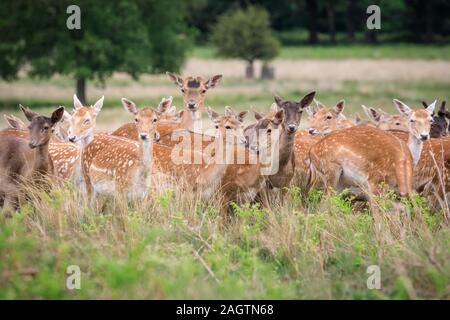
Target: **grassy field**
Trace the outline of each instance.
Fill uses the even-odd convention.
[[[278,58],[283,59],[435,59],[450,60],[450,44],[434,45],[398,44],[365,45],[363,44],[346,44],[338,46],[288,46],[282,47]],[[206,46],[201,47],[197,46],[189,53],[193,57],[207,59],[212,59],[217,58],[217,53],[214,48]]]
[[[288,198],[282,203],[274,193],[271,209],[262,209],[256,206],[235,207],[232,215],[220,212],[218,196],[205,203],[183,183],[158,183],[144,202],[126,204],[120,199],[110,203],[106,213],[96,214],[89,209],[84,199],[76,193],[72,184],[58,185],[48,194],[33,192],[31,202],[10,220],[0,215],[0,298],[65,299],[93,298],[218,299],[450,299],[450,231],[448,219],[441,210],[430,211],[426,199],[417,196],[399,206],[391,194],[378,198],[373,208],[353,204],[337,196],[326,197],[314,190],[305,197],[295,185],[288,190]],[[346,115],[362,114],[361,104],[378,107],[394,113],[392,98],[398,98],[413,107],[421,107],[420,101],[449,99],[450,81],[445,69],[438,73],[442,65],[447,68],[450,46],[430,47],[401,46],[399,50],[391,45],[378,47],[374,52],[371,47],[303,48],[282,50],[279,77],[272,81],[246,80],[241,77],[241,65],[211,59],[212,51],[206,48],[196,49],[183,72],[225,73],[224,80],[218,87],[207,92],[206,104],[220,110],[227,104],[238,110],[254,108],[260,111],[269,110],[275,92],[287,99],[299,100],[305,93],[317,90],[317,99],[331,106],[341,99],[347,100]],[[104,84],[89,81],[88,96],[91,101],[106,95],[105,105],[98,118],[98,130],[111,131],[132,118],[120,105],[120,97],[130,98],[140,106],[157,104],[163,96],[173,95],[176,107],[181,105],[180,91],[163,76],[143,76],[137,82],[121,74],[116,74]],[[15,83],[0,82],[0,108],[6,113],[13,113],[24,119],[16,107],[21,103],[48,114],[54,106],[63,105],[71,109],[74,83],[70,78],[57,76],[47,80],[38,80],[23,76]],[[378,63],[351,61],[352,71],[345,65],[333,66],[340,57],[356,59],[362,58],[399,59],[428,59],[415,63],[413,73],[409,74],[408,65],[383,65],[383,73],[377,73]],[[81,270],[81,290],[70,290],[66,288],[67,266],[78,265]],[[378,265],[381,271],[381,290],[372,290],[367,288],[367,267]],[[325,59],[305,65],[299,60],[293,69],[288,58]],[[307,127],[307,117],[303,115],[302,126]],[[303,67],[308,67],[310,71],[305,75]],[[1,127],[7,126],[1,118]]]

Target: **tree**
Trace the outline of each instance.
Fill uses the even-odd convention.
[[[319,18],[318,10],[319,12],[318,4],[316,0],[306,0],[306,7],[308,14],[308,24],[309,36],[308,40],[309,44],[316,44],[318,41],[318,16]]]
[[[0,34],[0,77],[9,80],[15,79],[19,70],[25,65],[29,66],[31,76],[48,77],[54,74],[62,74],[72,76],[76,81],[76,92],[81,101],[86,104],[86,82],[91,79],[103,81],[115,71],[126,72],[136,79],[140,74],[171,70],[177,70],[183,62],[186,41],[178,36],[184,29],[182,11],[178,7],[183,4],[181,0],[158,1],[144,0],[110,0],[107,4],[97,1],[82,0],[75,3],[81,10],[81,29],[71,29],[67,27],[66,23],[72,12],[66,13],[67,8],[74,2],[65,0],[58,1],[40,0],[33,1],[17,0],[0,2],[0,23],[2,32]]]
[[[279,42],[272,34],[270,27],[269,15],[264,9],[254,6],[250,6],[245,9],[237,9],[230,11],[219,17],[217,24],[213,27],[212,41],[216,46],[220,55],[232,58],[240,58],[246,60],[248,64],[246,74],[247,78],[254,78],[254,60],[259,59],[266,61],[273,59],[278,54],[279,48]]]

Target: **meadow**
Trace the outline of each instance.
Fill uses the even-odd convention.
[[[95,214],[69,182],[56,184],[49,194],[31,191],[31,201],[11,218],[0,217],[0,299],[78,299],[83,298],[142,299],[450,299],[450,234],[448,213],[445,209],[430,211],[425,198],[416,195],[399,208],[390,192],[376,200],[376,208],[354,203],[339,196],[325,196],[317,189],[305,194],[296,185],[288,189],[288,198],[283,201],[274,192],[270,209],[253,206],[234,206],[230,216],[220,212],[220,195],[207,202],[200,201],[198,194],[187,191],[183,183],[159,182],[143,202],[126,204],[120,197],[109,204],[107,213]],[[299,99],[307,92],[317,90],[317,100],[331,106],[341,99],[346,99],[345,115],[363,114],[360,105],[380,107],[394,114],[393,98],[398,98],[413,107],[419,107],[422,100],[447,99],[450,86],[450,65],[447,46],[441,51],[435,48],[425,53],[403,48],[404,56],[398,55],[395,49],[383,49],[379,60],[351,48],[350,62],[324,48],[320,55],[301,48],[295,54],[287,48],[274,63],[277,77],[272,81],[243,80],[243,64],[237,61],[210,59],[208,49],[200,49],[193,53],[182,74],[224,73],[224,81],[207,95],[205,103],[220,111],[227,104],[238,110],[269,110],[275,92],[287,99]],[[137,102],[138,106],[158,104],[162,96],[174,95],[174,105],[181,106],[181,93],[164,75],[143,76],[137,82],[122,74],[116,74],[103,84],[93,81],[88,88],[88,99],[95,100],[105,93],[105,106],[98,118],[98,130],[111,131],[131,119],[119,103],[122,96]],[[48,114],[54,105],[64,105],[71,110],[74,81],[60,76],[45,80],[29,78],[23,75],[14,83],[0,82],[0,105],[2,112],[19,116],[18,102]],[[81,268],[81,289],[70,290],[66,288],[67,268],[72,264]],[[381,290],[367,288],[367,267],[378,265],[381,271]],[[307,127],[306,113],[301,126]],[[2,118],[1,127],[7,126]]]

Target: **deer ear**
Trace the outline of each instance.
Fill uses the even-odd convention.
[[[302,109],[308,107],[312,102],[314,99],[316,92],[311,92],[303,97],[301,101],[299,102],[301,110]]]
[[[51,116],[51,120],[52,124],[56,124],[58,122],[63,118],[64,114],[64,107],[60,107],[54,111]]]
[[[232,109],[231,107],[227,106],[225,106],[225,115],[230,117],[232,116],[236,116],[236,114]]]
[[[83,107],[83,105],[79,99],[78,98],[76,94],[75,93],[73,97],[74,109],[77,110]]]
[[[172,73],[168,72],[166,72],[166,73],[175,85],[176,85],[181,88],[183,87],[183,79],[180,77]]]
[[[8,123],[10,127],[16,129],[20,130],[24,130],[26,129],[26,125],[18,118],[12,115],[9,115],[9,116],[5,114],[4,117],[5,119]]]
[[[274,100],[277,106],[280,107],[282,106],[282,99],[279,95],[275,95],[274,98]]]
[[[360,117],[358,113],[356,113],[355,116],[355,124],[359,125],[360,124],[362,123],[362,119]]]
[[[96,114],[98,114],[101,110],[103,106],[104,100],[104,96],[103,96],[94,104],[93,108],[95,109]]]
[[[437,101],[436,100],[430,104],[426,109],[426,110],[431,116],[434,113],[435,107]]]
[[[240,112],[237,116],[238,120],[242,123],[245,119],[246,115],[247,117],[248,111],[244,111]]]
[[[393,99],[394,103],[398,110],[401,115],[405,117],[409,117],[411,114],[412,110],[405,104],[399,100],[395,99]]]
[[[157,113],[158,112],[161,114],[167,111],[169,111],[168,110],[172,103],[173,97],[171,96],[168,98],[163,98],[159,104],[157,109]]]
[[[425,101],[422,101],[422,104],[425,109],[429,106],[428,105]]]
[[[371,107],[367,107],[364,105],[362,105],[362,107],[366,114],[372,121],[379,122],[381,118],[381,113],[378,112],[378,111]]]
[[[31,110],[27,107],[26,108],[20,104],[21,105],[19,105],[21,109],[28,121],[32,121],[34,117],[38,116],[38,114],[37,114]]]
[[[257,121],[261,120],[263,117],[261,114],[254,110],[253,109],[254,116]]]
[[[334,110],[337,114],[343,113],[341,112],[344,110],[345,106],[345,101],[343,100],[341,100],[335,105]]]
[[[272,120],[272,123],[277,126],[281,124],[284,118],[284,110],[282,109],[278,111],[277,112]]]
[[[309,118],[312,118],[314,115],[315,114],[314,109],[312,106],[310,106],[306,108],[305,109],[307,113]]]
[[[205,84],[206,89],[208,89],[215,88],[219,83],[222,78],[222,75],[215,75],[207,80]]]
[[[220,115],[215,111],[211,108],[209,107],[207,107],[207,112],[209,117],[213,122],[217,122]]]
[[[133,114],[135,114],[137,113],[137,109],[135,103],[130,100],[129,100],[126,98],[122,98],[121,101],[124,108],[129,112]]]
[[[318,100],[314,99],[315,105],[316,103],[316,108],[314,112],[315,113],[321,109],[325,108],[325,105],[324,105],[320,102]]]
[[[71,114],[65,110],[64,111],[63,117],[62,121],[65,122],[66,122],[70,121],[71,117]]]

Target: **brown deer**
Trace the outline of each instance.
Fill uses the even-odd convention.
[[[315,100],[316,104],[316,108],[307,109],[310,117],[309,129],[308,130],[311,135],[321,134],[324,135],[328,134],[338,129],[347,128],[351,127],[355,125],[352,121],[348,120],[344,117],[342,113],[345,107],[345,101],[343,100],[339,101],[333,108],[329,108],[320,103],[319,101]]]
[[[84,178],[88,194],[91,198],[91,206],[95,206],[98,196],[114,196],[118,194],[127,194],[127,198],[134,199],[145,197],[150,187],[152,171],[153,171],[153,140],[159,140],[159,133],[156,131],[158,118],[165,110],[168,106],[168,103],[163,105],[161,112],[150,108],[137,109],[135,104],[127,99],[123,98],[122,103],[125,109],[135,116],[135,125],[138,142],[132,140],[110,135],[99,135],[84,149],[82,161]]]
[[[35,183],[36,187],[42,185],[44,176],[53,174],[53,164],[48,149],[50,139],[53,133],[54,126],[60,121],[63,116],[64,108],[60,107],[53,112],[51,117],[47,117],[39,115],[27,108],[21,107],[21,109],[30,123],[28,127],[29,133],[29,140],[17,137],[4,135],[0,136],[0,144],[2,147],[0,150],[0,196],[4,207],[7,213],[10,209],[14,209],[22,204],[25,198],[21,182]]]
[[[278,172],[268,176],[268,183],[269,187],[274,187],[279,188],[288,187],[291,180],[294,175],[295,167],[295,159],[294,148],[295,136],[301,120],[303,110],[310,105],[314,98],[316,92],[311,92],[303,97],[299,102],[291,101],[283,101],[279,96],[275,96],[275,101],[280,110],[284,112],[283,121],[281,125],[281,132],[278,143],[279,155],[279,159],[273,159],[278,161]]]

